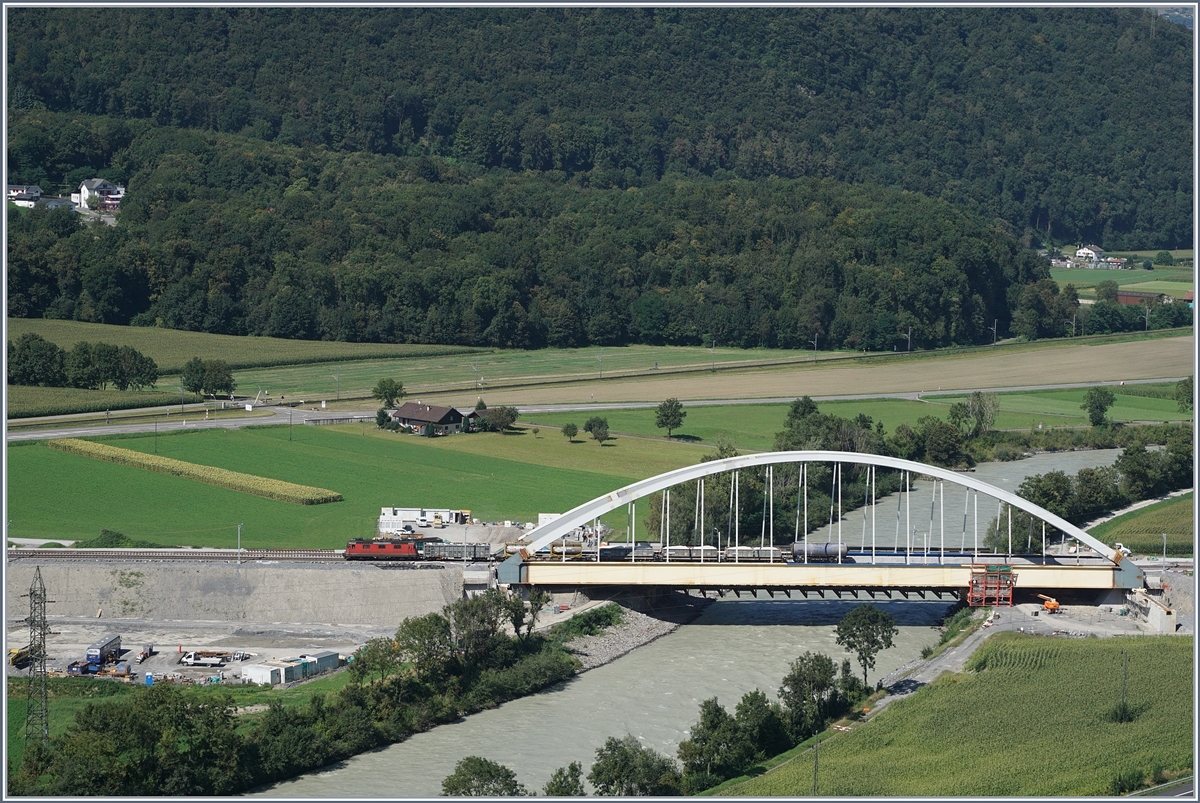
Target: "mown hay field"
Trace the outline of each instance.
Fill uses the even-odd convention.
[[[232,367],[282,365],[376,358],[404,358],[481,351],[473,348],[454,346],[357,343],[294,340],[264,337],[247,337],[191,332],[153,327],[133,327],[48,319],[7,318],[8,338],[14,340],[26,332],[36,333],[67,351],[80,341],[101,342],[130,346],[154,359],[163,375],[178,373],[186,362],[193,357],[223,360]]]
[[[14,442],[8,451],[9,536],[74,540],[95,537],[103,527],[135,538],[170,545],[235,547],[238,523],[243,521],[242,546],[260,548],[342,548],[349,539],[372,536],[383,505],[465,508],[482,520],[536,521],[538,512],[561,512],[655,472],[698,462],[704,448],[622,438],[603,448],[593,442],[569,444],[556,433],[518,436],[480,434],[431,439],[381,432],[370,426],[291,427],[271,427],[201,431],[157,437],[158,454],[190,462],[307,485],[337,489],[345,500],[335,505],[294,506],[197,482],[55,451],[38,441]],[[148,434],[104,440],[119,447],[153,454],[155,438]],[[479,447],[464,443],[479,438]]]
[[[1139,772],[1149,777],[1157,767],[1170,773],[1193,766],[1193,638],[1171,636],[1073,640],[1004,633],[990,637],[971,660],[978,671],[946,676],[910,696],[894,702],[876,718],[833,736],[820,746],[819,793],[824,796],[1062,796],[1110,794],[1112,779],[1122,772]],[[772,796],[808,795],[813,789],[813,756],[808,752],[761,776],[722,790],[721,795]],[[1133,722],[1113,722],[1109,715],[1121,698],[1123,650],[1129,654],[1128,702],[1136,714]]]
[[[149,454],[86,440],[73,438],[49,440],[46,446],[59,451],[196,481],[273,500],[305,505],[324,504],[343,500],[341,494],[325,489],[291,483],[275,479],[232,471],[214,466],[202,465],[154,454]]]
[[[523,405],[658,402],[674,396],[682,401],[704,399],[791,399],[800,396],[872,395],[925,392],[1117,381],[1137,379],[1177,379],[1193,372],[1194,336],[1173,336],[1112,342],[1072,343],[1060,342],[1032,344],[1028,347],[956,354],[920,354],[879,362],[810,362],[786,367],[617,379],[571,385],[483,390],[487,404]],[[473,391],[430,395],[438,404],[473,405],[480,394]]]
[[[1193,555],[1195,532],[1194,505],[1194,493],[1188,493],[1177,497],[1162,501],[1128,513],[1092,528],[1089,532],[1107,543],[1120,542],[1139,554],[1160,555],[1163,547],[1162,535],[1167,534],[1167,555]]]

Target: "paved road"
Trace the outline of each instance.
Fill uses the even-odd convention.
[[[70,420],[79,416],[63,417],[64,427],[10,431],[6,434],[8,441],[111,435],[115,434],[159,432],[164,433],[186,430],[223,428],[234,429],[252,425],[304,425],[308,420],[353,418],[374,422],[374,413],[314,411],[297,408],[259,408],[272,410],[272,416],[204,419],[202,411],[194,411],[168,419],[146,422],[99,425],[69,424]],[[153,408],[148,412],[157,412],[162,408]],[[94,420],[95,413],[87,415]]]
[[[272,410],[274,415],[267,417],[226,418],[204,420],[200,410],[189,411],[182,416],[155,422],[117,423],[98,426],[71,425],[72,420],[95,419],[95,413],[50,417],[35,419],[43,423],[62,422],[64,426],[45,429],[8,431],[6,440],[11,441],[107,435],[156,431],[167,432],[188,429],[224,428],[235,429],[250,425],[292,424],[301,426],[308,420],[349,418],[373,421],[374,413],[357,413],[350,411],[318,411],[290,408],[258,408]],[[544,413],[655,408],[657,402],[624,403],[527,405],[517,407],[522,416]],[[973,390],[958,390],[834,395],[812,397],[817,402],[877,399],[896,399],[921,400],[939,396],[965,394]],[[794,400],[794,396],[787,397],[719,399],[688,401],[684,407],[758,404],[787,404]],[[1091,387],[1098,383],[1066,383],[1062,384],[977,388],[983,392],[1027,392]],[[1161,383],[1179,379],[1162,379],[1132,380],[1122,384]],[[159,412],[164,408],[146,408],[139,411],[121,411],[152,413]]]

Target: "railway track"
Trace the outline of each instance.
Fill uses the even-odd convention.
[[[302,549],[232,549],[79,549],[63,548],[45,549],[29,548],[15,549],[9,548],[7,552],[8,561],[35,560],[40,562],[79,561],[143,561],[238,562],[273,561],[313,562],[344,561],[341,550]]]

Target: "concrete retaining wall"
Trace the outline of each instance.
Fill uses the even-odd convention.
[[[48,616],[95,617],[99,610],[102,619],[128,619],[366,625],[394,627],[404,618],[435,612],[462,595],[463,579],[461,566],[381,568],[377,565],[345,564],[304,564],[132,563],[107,563],[43,564],[40,571],[48,593]],[[12,621],[28,614],[28,600],[20,597],[29,589],[36,563],[19,561],[8,564],[6,590],[7,616]]]

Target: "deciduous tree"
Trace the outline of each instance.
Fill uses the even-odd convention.
[[[496,762],[477,756],[467,756],[457,763],[453,773],[445,778],[442,783],[442,795],[447,796],[488,796],[492,797],[523,796],[529,794],[524,786],[518,782],[515,773],[510,769]]]
[[[673,430],[680,427],[687,414],[678,398],[668,398],[657,407],[655,424],[657,428],[667,429],[669,439]]]
[[[582,768],[580,762],[572,761],[568,766],[557,768],[543,789],[543,796],[550,797],[584,796],[586,793],[582,781]]]
[[[1106,421],[1107,410],[1115,403],[1115,397],[1112,391],[1103,387],[1092,387],[1086,392],[1081,408],[1087,412],[1091,425],[1095,427],[1103,425]]]
[[[372,397],[380,401],[384,407],[389,408],[393,407],[397,399],[403,398],[405,392],[402,384],[390,378],[381,378],[372,391]]]
[[[570,442],[574,439],[578,432],[578,429],[574,423],[567,423],[562,428],[562,433]]]
[[[856,606],[843,619],[835,629],[837,643],[856,655],[863,670],[863,683],[867,685],[867,671],[874,667],[876,654],[882,650],[893,646],[893,637],[899,633],[894,618],[889,614],[873,605],[866,604]]]

